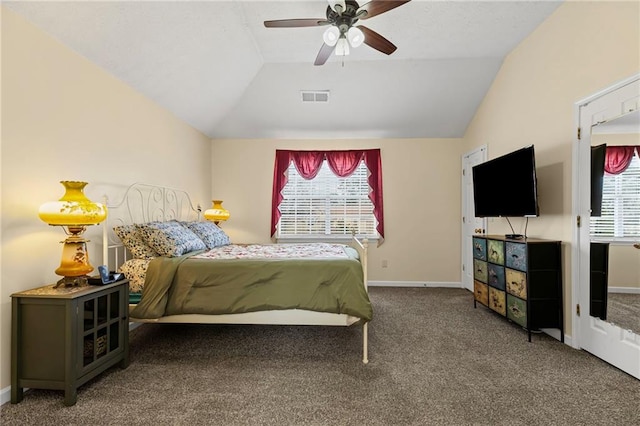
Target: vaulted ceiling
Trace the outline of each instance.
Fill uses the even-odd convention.
[[[477,108],[490,86],[506,55],[534,30],[560,5],[560,1],[444,1],[415,0],[366,20],[366,26],[382,35],[398,47],[389,57],[366,45],[351,50],[351,54],[343,57],[332,55],[325,65],[313,66],[322,42],[324,26],[303,28],[264,28],[264,20],[299,18],[326,18],[327,0],[269,1],[140,1],[2,2],[8,7],[56,39],[212,138],[357,138],[462,137]],[[329,102],[302,102],[301,91],[329,90]]]

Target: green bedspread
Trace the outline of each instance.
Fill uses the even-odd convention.
[[[363,281],[363,271],[354,249],[348,249],[349,258],[340,259],[303,259],[207,259],[193,258],[198,252],[175,258],[156,258],[149,263],[142,298],[131,312],[131,318],[153,319],[168,315],[187,314],[227,314],[271,310],[296,309],[346,314],[370,321],[372,317],[372,309]]]

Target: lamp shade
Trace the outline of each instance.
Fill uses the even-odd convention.
[[[351,47],[356,48],[363,44],[365,37],[363,31],[356,27],[352,27],[348,30],[347,34],[347,38],[351,46]]]
[[[83,191],[88,182],[70,181],[63,181],[59,182],[65,187],[65,194],[57,201],[47,202],[40,206],[39,212],[39,216],[41,220],[51,225],[66,226],[83,226],[97,224],[106,219],[107,215],[107,209],[103,204],[93,202],[87,198]]]
[[[223,200],[212,200],[213,205],[212,208],[205,211],[204,214],[205,219],[212,221],[216,223],[227,220],[231,217],[229,211],[222,206]]]
[[[335,46],[340,36],[340,31],[337,27],[333,26],[329,26],[325,31],[323,35],[323,39],[324,43],[330,46]]]

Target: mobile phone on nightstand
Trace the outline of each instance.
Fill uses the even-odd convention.
[[[110,273],[105,265],[97,266],[100,276],[100,282],[94,284],[103,285],[112,283],[124,279],[124,274],[120,273]]]

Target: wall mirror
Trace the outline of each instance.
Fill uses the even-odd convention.
[[[590,315],[616,325],[625,330],[640,334],[640,244],[640,142],[640,110],[636,110],[607,121],[592,126],[591,133],[592,189],[591,193],[590,246],[591,279],[590,284]],[[608,169],[605,173],[605,162]]]

